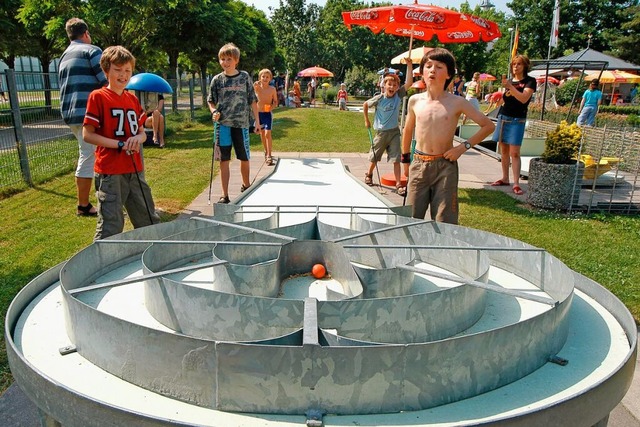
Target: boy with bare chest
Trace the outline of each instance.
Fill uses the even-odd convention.
[[[259,72],[259,81],[254,84],[254,89],[257,97],[259,117],[261,126],[260,135],[264,150],[266,164],[270,166],[274,164],[272,157],[272,124],[273,122],[272,109],[278,106],[278,101],[276,89],[269,84],[272,78],[272,72],[268,69],[264,69]]]
[[[420,68],[426,87],[425,91],[409,98],[408,113],[402,139],[402,163],[409,163],[408,202],[412,207],[412,217],[423,219],[429,208],[432,220],[458,224],[458,204],[457,200],[458,182],[458,170],[457,159],[466,151],[492,133],[495,125],[470,103],[462,97],[451,94],[446,89],[455,75],[455,59],[447,49],[435,48],[426,54],[421,61]],[[463,144],[452,145],[460,114],[464,114],[480,126],[479,130]],[[412,163],[410,159],[410,147],[415,130],[416,145]]]

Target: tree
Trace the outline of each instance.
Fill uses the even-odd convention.
[[[64,30],[65,16],[75,16],[83,9],[81,0],[68,1],[64,0],[23,0],[17,16],[19,20],[24,27],[26,36],[32,42],[24,46],[20,54],[31,55],[39,58],[43,75],[45,106],[51,107],[51,84],[49,76],[49,69],[52,59],[61,54],[68,43]]]
[[[124,46],[135,56],[138,62],[144,62],[143,53],[149,37],[159,29],[155,20],[151,18],[156,8],[157,1],[151,0],[128,0],[115,2],[111,0],[93,0],[87,3],[85,19],[89,27],[93,42],[104,47],[118,45]]]
[[[0,5],[3,5],[0,9],[0,57],[10,68],[14,68],[15,58],[28,49],[29,44],[29,39],[24,26],[17,18],[18,11],[21,5],[21,0],[1,0]]]
[[[586,48],[590,36],[590,47],[600,51],[610,50],[612,46],[610,40],[620,34],[620,16],[623,11],[636,4],[638,0],[560,0],[560,24],[558,46],[552,49],[551,57],[561,56],[565,50],[579,51]],[[541,0],[534,2],[527,0],[512,0],[508,5],[512,10],[519,25],[521,37],[520,44],[525,52],[532,58],[546,58],[548,53],[553,11],[555,0]]]
[[[318,42],[317,31],[320,9],[322,8],[312,3],[307,9],[305,0],[280,0],[280,6],[274,10],[271,19],[271,24],[273,28],[278,49],[283,52],[287,69],[298,70],[317,64],[321,55],[322,49]]]
[[[611,42],[614,55],[625,60],[635,64],[640,64],[640,50],[637,48],[640,43],[640,6],[636,5],[625,11],[619,12],[623,15],[619,22],[624,22],[620,26],[622,33],[616,36],[613,36]]]

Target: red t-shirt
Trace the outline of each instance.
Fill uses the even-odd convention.
[[[126,91],[119,95],[108,87],[103,87],[92,92],[89,96],[83,126],[90,125],[96,129],[96,133],[105,137],[125,141],[130,137],[136,135],[146,120],[146,115],[139,101],[136,96]],[[97,173],[110,175],[134,173],[135,169],[131,160],[132,155],[139,173],[143,168],[140,153],[127,154],[125,150],[119,151],[115,148],[97,146],[95,154],[95,164],[94,169]]]

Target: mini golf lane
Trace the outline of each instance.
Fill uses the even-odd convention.
[[[5,334],[10,365],[16,381],[42,411],[65,426],[118,425],[288,426],[301,425],[492,425],[606,425],[607,416],[625,394],[632,379],[637,350],[635,322],[622,303],[600,285],[572,271],[546,252],[505,237],[457,226],[398,217],[374,192],[344,171],[338,159],[281,159],[274,172],[232,206],[217,206],[214,217],[162,224],[114,236],[111,242],[94,243],[68,261],[49,270],[25,286],[8,309]],[[326,264],[330,276],[317,281],[307,274],[314,262]]]

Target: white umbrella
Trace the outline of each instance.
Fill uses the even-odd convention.
[[[406,64],[405,59],[410,56],[413,64],[418,64],[426,53],[434,48],[428,47],[423,47],[425,46],[416,48],[410,50],[412,51],[407,51],[393,58],[391,61],[392,64]]]

